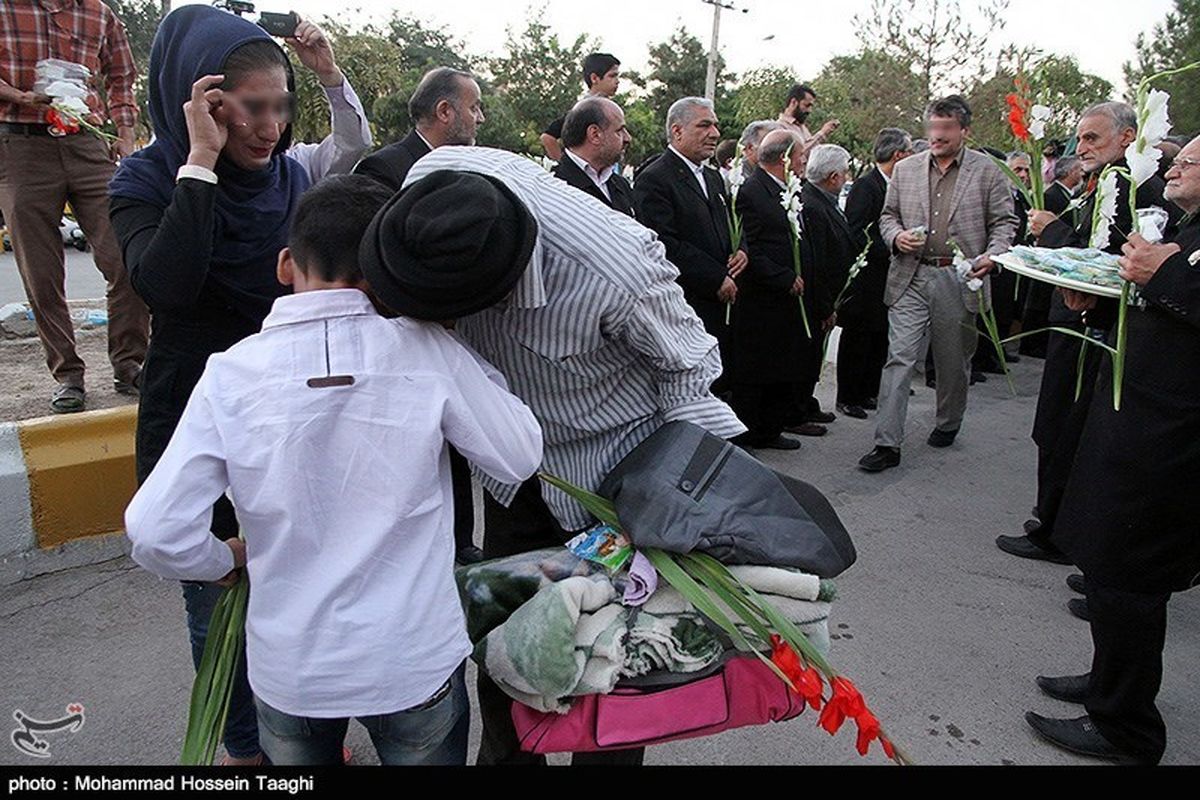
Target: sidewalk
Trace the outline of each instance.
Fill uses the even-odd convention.
[[[1069,616],[1065,604],[1073,595],[1062,582],[1070,568],[1017,560],[998,551],[992,542],[998,533],[1019,533],[1033,500],[1035,452],[1029,436],[1042,362],[1027,359],[1014,368],[1020,397],[1012,398],[1001,376],[975,388],[960,442],[945,452],[923,444],[932,424],[933,393],[920,385],[911,405],[909,441],[901,468],[871,477],[854,469],[856,460],[870,449],[873,423],[839,418],[824,439],[807,439],[798,453],[767,453],[766,461],[823,489],[842,514],[859,550],[859,563],[842,578],[833,620],[833,662],[858,684],[894,740],[921,764],[1091,764],[1036,741],[1022,719],[1025,709],[1071,717],[1083,711],[1041,696],[1033,676],[1086,671],[1091,657],[1087,625]],[[0,591],[0,719],[9,720],[15,708],[41,720],[61,716],[67,703],[78,702],[86,707],[86,725],[76,733],[50,733],[52,759],[29,759],[6,741],[0,745],[0,764],[176,764],[192,677],[179,585],[158,580],[123,559],[34,579]],[[793,722],[652,748],[646,758],[650,764],[882,764],[883,756],[857,757],[852,727],[833,739],[816,727],[815,715],[807,713]],[[1200,646],[1200,593],[1178,595],[1172,603],[1161,707],[1170,731],[1165,764],[1200,762],[1200,684],[1195,683],[1194,657]],[[352,724],[349,741],[360,764],[375,761],[365,730]],[[472,759],[478,740],[477,716],[473,725]],[[833,406],[826,386],[821,401]]]

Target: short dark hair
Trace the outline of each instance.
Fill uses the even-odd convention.
[[[461,80],[475,80],[471,73],[449,67],[438,67],[427,72],[422,78],[409,100],[408,108],[410,116],[414,123],[431,120],[434,116],[437,104],[446,99],[453,104],[458,98]]]
[[[715,159],[718,165],[722,166],[736,156],[738,145],[737,140],[731,139],[727,139],[720,142],[716,150]]]
[[[322,280],[354,282],[363,279],[358,258],[359,244],[373,218],[392,196],[392,192],[375,179],[362,175],[331,175],[303,194],[290,224],[288,246],[297,268],[306,275],[314,275]]]
[[[620,66],[620,61],[610,53],[592,53],[583,58],[582,65],[583,80],[586,88],[591,88],[592,84],[591,77],[594,73],[602,78],[615,66]]]
[[[586,141],[588,129],[593,125],[597,125],[603,130],[607,130],[609,125],[608,104],[600,98],[588,97],[580,101],[568,112],[563,124],[561,140],[565,148],[576,148]]]
[[[877,164],[890,162],[897,153],[912,150],[912,142],[909,132],[899,128],[889,127],[880,130],[874,142],[874,158]]]
[[[815,100],[817,93],[809,85],[797,83],[789,91],[785,100],[785,105],[789,103],[794,99],[798,102],[803,100],[806,96],[812,95]]]
[[[940,117],[953,117],[957,119],[961,127],[965,129],[970,127],[972,119],[972,113],[970,107],[965,98],[960,95],[954,94],[930,102],[926,109],[925,118]]]

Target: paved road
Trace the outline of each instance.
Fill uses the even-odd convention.
[[[1068,568],[1011,559],[993,547],[996,534],[1018,532],[1033,498],[1034,451],[1027,435],[1034,409],[1040,361],[1017,365],[1018,398],[1011,397],[1000,379],[976,388],[960,442],[945,452],[924,445],[932,420],[932,392],[920,387],[912,402],[910,439],[901,468],[874,477],[851,468],[870,445],[871,423],[840,419],[823,440],[807,440],[799,453],[769,455],[766,460],[826,491],[856,538],[860,562],[842,578],[834,616],[834,662],[858,683],[894,739],[924,764],[1087,764],[1037,742],[1021,720],[1026,708],[1065,716],[1079,713],[1074,707],[1040,696],[1032,680],[1037,673],[1062,674],[1087,669],[1090,653],[1088,630],[1066,612]],[[35,579],[0,591],[0,676],[0,720],[9,719],[13,708],[49,716],[74,700],[87,706],[87,724],[78,734],[55,736],[52,763],[173,763],[179,750],[191,677],[179,590],[120,560]],[[848,729],[835,739],[816,728],[815,716],[807,714],[792,722],[652,748],[647,761],[665,764],[882,764],[879,754],[860,760]],[[1168,764],[1200,761],[1200,689],[1194,680],[1194,658],[1200,646],[1200,592],[1173,600],[1161,707],[1169,727]],[[364,730],[352,725],[350,743],[365,762],[374,758]],[[29,763],[3,743],[0,764]]]
[[[102,275],[96,267],[90,252],[82,253],[68,247],[67,252],[67,296],[70,300],[100,298],[105,296],[105,282]],[[13,252],[0,253],[0,306],[13,302],[25,302],[26,298]]]

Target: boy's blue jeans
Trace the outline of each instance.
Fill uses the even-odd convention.
[[[470,711],[466,687],[465,662],[454,671],[446,686],[425,703],[417,707],[392,713],[357,718],[368,730],[382,765],[462,766],[466,764]],[[284,713],[255,697],[258,713],[261,746],[272,764],[282,766],[339,765],[343,763],[342,749],[349,722],[349,718],[327,719],[299,717]]]
[[[247,678],[246,656],[244,645],[234,675],[230,706],[225,728],[223,743],[230,756],[236,758],[253,758],[260,753],[258,725],[255,713],[253,694]],[[225,589],[215,584],[183,583],[183,590],[194,666],[198,669],[203,655],[210,620],[217,601]]]

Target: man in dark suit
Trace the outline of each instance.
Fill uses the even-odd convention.
[[[589,97],[580,101],[567,115],[562,130],[563,156],[553,171],[554,175],[623,214],[634,216],[632,186],[619,174],[619,165],[631,139],[622,109],[613,101],[600,97]]]
[[[840,193],[849,177],[849,153],[841,146],[821,144],[810,150],[806,168],[806,179],[802,192],[805,235],[812,250],[814,267],[811,281],[807,281],[803,296],[812,332],[805,364],[800,377],[800,395],[787,429],[804,435],[822,435],[825,431],[821,425],[835,420],[834,414],[822,411],[814,393],[823,365],[825,339],[837,323],[837,304],[856,256],[850,226],[840,206]]]
[[[669,145],[661,157],[644,168],[635,180],[634,195],[638,220],[658,234],[666,249],[667,258],[681,271],[678,280],[689,303],[704,323],[707,332],[718,339],[723,360],[728,369],[728,327],[725,323],[727,305],[735,301],[738,289],[734,279],[746,268],[747,256],[743,249],[733,250],[729,222],[730,204],[725,185],[718,172],[703,163],[715,154],[721,136],[712,102],[698,96],[677,100],[669,109],[666,129]],[[718,391],[726,381],[718,380]]]
[[[1189,215],[1170,244],[1151,244],[1136,234],[1124,245],[1120,276],[1138,286],[1146,306],[1129,308],[1126,370],[1121,411],[1115,412],[1110,398],[1112,371],[1106,359],[1079,446],[1077,464],[1066,490],[1053,541],[1084,569],[1094,651],[1089,674],[1037,679],[1051,697],[1083,705],[1087,716],[1057,720],[1028,712],[1025,719],[1048,741],[1077,753],[1144,764],[1158,764],[1166,747],[1166,726],[1155,704],[1162,678],[1168,602],[1172,593],[1200,585],[1200,538],[1195,527],[1200,510],[1196,488],[1200,478],[1200,245],[1200,139],[1185,146],[1166,175],[1165,198]],[[1072,293],[1066,298],[1075,310],[1096,305],[1095,297]]]
[[[1083,173],[1079,158],[1073,156],[1060,156],[1054,163],[1054,180],[1045,190],[1045,209],[1067,222],[1073,228],[1079,223],[1074,217],[1077,211],[1068,213],[1068,209],[1082,187]],[[1051,284],[1038,281],[1026,281],[1029,285],[1022,316],[1022,331],[1035,331],[1045,329],[1050,325],[1049,316],[1054,288]],[[1042,333],[1021,339],[1018,353],[1044,359],[1047,351],[1048,333]]]
[[[410,98],[409,111],[416,127],[404,139],[389,145],[362,160],[354,171],[374,178],[394,191],[399,190],[413,164],[436,147],[448,145],[474,145],[478,126],[484,122],[479,85],[470,73],[447,67],[438,67],[426,73]]]
[[[1032,434],[1038,453],[1037,519],[1026,521],[1024,536],[999,536],[995,542],[1001,550],[1018,557],[1070,565],[1071,558],[1054,544],[1053,537],[1067,482],[1079,462],[1077,454],[1104,354],[1090,345],[1080,360],[1081,342],[1075,337],[1051,332]],[[1079,156],[1086,172],[1097,176],[1107,165],[1125,167],[1124,149],[1136,139],[1137,113],[1127,103],[1109,102],[1086,108],[1077,126]],[[1033,211],[1030,215],[1030,229],[1043,247],[1087,247],[1092,236],[1094,190],[1080,210],[1079,224],[1073,227],[1049,211]],[[1117,300],[1107,299],[1084,315],[1067,307],[1060,292],[1056,292],[1050,312],[1051,324],[1102,337],[1112,328],[1118,312]],[[1134,223],[1129,209],[1127,183],[1119,178],[1115,221],[1110,228],[1107,252],[1118,253]],[[1163,199],[1164,181],[1155,175],[1140,185],[1136,197],[1139,209],[1155,206],[1169,209],[1177,219],[1180,210]],[[1087,604],[1077,598],[1069,604],[1073,613],[1086,619]]]
[[[842,328],[838,349],[837,376],[837,410],[844,415],[861,419],[867,418],[867,410],[876,407],[880,379],[887,354],[888,340],[887,307],[882,300],[891,258],[878,229],[889,180],[896,163],[912,154],[912,142],[909,133],[899,128],[885,128],[878,133],[874,147],[876,167],[854,182],[846,201],[846,214],[856,254],[867,250],[865,263],[849,287],[838,313],[838,323]]]
[[[739,297],[732,310],[732,361],[730,376],[733,409],[750,430],[732,441],[745,447],[786,450],[798,449],[800,442],[782,435],[799,389],[799,377],[812,346],[803,331],[799,297],[806,284],[795,268],[791,224],[780,201],[790,172],[799,181],[807,157],[797,133],[780,129],[767,135],[759,149],[758,165],[738,191],[738,209],[743,221],[749,264],[739,279]],[[810,273],[815,263],[807,236],[800,236],[802,268]]]
[[[409,111],[416,127],[404,139],[384,147],[359,163],[353,172],[372,177],[394,191],[400,190],[411,167],[435,148],[447,145],[474,145],[478,125],[484,121],[479,85],[469,73],[447,67],[438,67],[426,73],[410,98]],[[477,563],[483,559],[482,551],[473,543],[474,521],[473,491],[469,462],[452,447],[450,453],[455,519],[456,560],[461,564]]]

